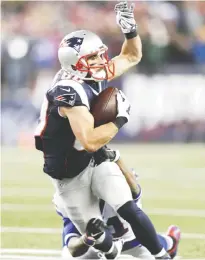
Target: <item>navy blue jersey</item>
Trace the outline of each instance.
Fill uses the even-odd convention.
[[[52,86],[47,92],[45,96],[41,111],[39,124],[35,133],[35,140],[36,148],[44,153],[44,172],[56,179],[70,178],[76,176],[87,167],[92,157],[92,154],[87,152],[80,146],[73,133],[68,119],[61,116],[59,111],[59,107],[63,107],[86,106],[90,110],[91,103],[98,94],[107,87],[107,81],[99,82],[88,81],[86,82],[77,78],[76,76],[72,76],[63,70],[60,70],[55,77]]]

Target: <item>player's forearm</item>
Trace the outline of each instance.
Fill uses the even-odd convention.
[[[138,185],[137,184],[136,178],[135,177],[132,171],[129,169],[127,167],[121,158],[118,158],[120,159],[116,162],[119,167],[121,170],[126,179],[127,182],[130,187],[131,191],[132,191],[133,195],[138,195],[140,191],[140,189]]]
[[[118,131],[118,129],[114,123],[110,122],[110,123],[105,124],[95,128],[93,130],[90,134],[88,138],[88,143],[87,147],[83,147],[90,152],[94,152],[98,150],[105,145],[110,142],[117,133]]]
[[[135,63],[135,64],[139,63],[142,57],[142,45],[141,40],[138,34],[137,36],[131,39],[125,39],[125,40],[122,47],[121,54],[127,56],[130,62]]]
[[[78,257],[83,255],[88,251],[89,247],[89,246],[84,243],[82,237],[74,237],[70,239],[68,246],[68,248],[70,252],[73,257]]]

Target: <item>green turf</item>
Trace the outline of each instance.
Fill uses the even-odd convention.
[[[40,212],[40,211],[31,212],[25,211],[17,212],[19,211],[11,212],[4,212],[2,215],[2,226],[7,226],[26,227],[34,227],[47,228],[51,227],[53,228],[60,227],[61,221],[60,217],[56,214],[54,210],[52,211],[45,212],[47,211]]]
[[[205,218],[189,217],[170,216],[163,216],[163,217],[159,215],[150,215],[151,218],[154,224],[155,224],[156,230],[165,231],[166,231],[166,228],[164,227],[167,227],[172,223],[179,226],[181,228],[182,232],[189,233],[204,233],[205,235]]]
[[[26,234],[18,233],[20,234],[14,233],[3,233],[2,238],[2,248],[24,248],[47,249],[60,249],[61,245],[61,234],[57,235],[51,234],[30,234],[24,233]]]
[[[141,176],[141,183],[143,187],[143,205],[146,210],[163,209],[187,210],[195,212],[194,210],[205,210],[205,146],[195,144],[193,145],[116,145],[120,150],[125,162],[131,167],[134,167]],[[61,220],[52,209],[52,195],[54,190],[49,179],[42,171],[42,154],[32,149],[2,148],[2,195],[1,199],[2,207],[1,218],[2,222],[2,226],[17,227],[61,228]],[[47,234],[13,233],[2,233],[2,248],[42,248],[59,249],[61,246],[61,235]],[[204,214],[201,216],[181,216],[161,215],[149,215],[158,231],[166,231],[168,225],[172,224],[176,224],[180,226],[183,233],[201,233],[205,234],[205,219]],[[205,257],[205,241],[197,239],[182,239],[179,252],[181,256],[189,258],[200,258]],[[12,204],[20,204],[23,209],[12,208]],[[3,205],[10,206],[9,209],[3,206]],[[49,210],[42,209],[44,206]],[[114,143],[112,147],[117,147]],[[34,208],[32,211],[32,204]]]
[[[183,255],[183,258],[203,258],[201,257],[205,258],[205,241],[201,240],[194,239],[190,240],[182,240],[180,244],[179,251],[179,255]]]
[[[143,198],[144,204],[143,202],[144,207],[149,208],[169,208],[186,209],[204,209],[205,201],[198,201],[180,200],[174,200],[169,198],[169,199],[164,200],[158,199],[153,199],[151,198],[146,200],[144,199]]]

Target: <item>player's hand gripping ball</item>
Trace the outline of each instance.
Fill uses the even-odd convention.
[[[120,126],[117,127],[120,128],[129,121],[130,113],[130,104],[127,98],[122,91],[117,89],[117,88],[112,87],[108,87],[99,94],[94,100],[91,105],[91,112],[94,118],[95,122],[95,127],[111,122],[116,122],[116,118],[121,120],[120,121]]]

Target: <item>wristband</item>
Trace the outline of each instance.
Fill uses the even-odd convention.
[[[96,241],[95,240],[93,237],[87,237],[86,233],[85,235],[82,236],[82,240],[84,244],[90,247],[90,246],[94,246]]]
[[[112,122],[116,125],[116,126],[119,130],[124,124],[128,122],[128,119],[126,117],[120,116],[121,117],[117,117],[115,121]]]
[[[134,31],[127,33],[124,34],[126,39],[131,39],[137,36],[138,34],[136,28]]]
[[[139,190],[138,194],[136,194],[132,192],[132,196],[134,201],[138,201],[140,198],[142,194],[142,190],[140,185],[138,183],[137,185],[139,189]]]

